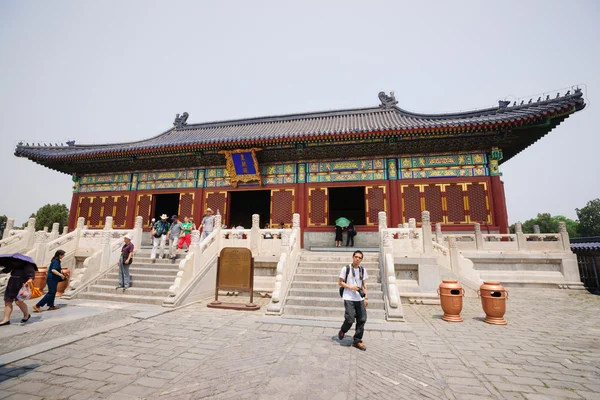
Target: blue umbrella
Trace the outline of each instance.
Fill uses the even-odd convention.
[[[13,254],[0,254],[0,267],[5,267],[0,273],[9,273],[13,270],[23,268],[31,264],[36,272],[38,270],[37,266],[35,262],[32,258],[27,256],[20,253],[15,253]]]
[[[342,228],[349,226],[351,222],[347,218],[343,217],[339,217],[341,218],[336,219],[335,224],[336,222],[336,226],[340,226]]]

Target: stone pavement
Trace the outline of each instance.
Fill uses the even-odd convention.
[[[556,290],[522,290],[512,289],[508,301],[507,326],[495,326],[484,323],[479,299],[466,297],[462,323],[442,322],[440,306],[405,306],[408,321],[400,331],[369,330],[369,322],[365,333],[366,353],[350,347],[350,338],[338,342],[336,328],[315,326],[306,321],[299,321],[299,325],[264,323],[264,313],[209,309],[204,302],[134,320],[131,316],[126,317],[127,323],[113,329],[103,329],[82,339],[0,366],[0,399],[70,398],[149,399],[337,399],[495,399],[600,399],[600,327],[598,320],[600,297],[583,292]],[[267,299],[255,299],[264,309]]]

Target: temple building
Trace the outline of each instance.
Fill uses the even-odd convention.
[[[450,114],[418,114],[398,108],[394,94],[379,93],[380,104],[372,107],[202,123],[188,123],[188,114],[177,115],[172,126],[161,134],[136,142],[96,145],[77,144],[73,141],[64,146],[42,146],[19,142],[14,154],[60,172],[73,175],[74,189],[70,210],[69,227],[74,228],[78,217],[84,217],[88,228],[102,228],[106,216],[112,216],[114,228],[133,228],[135,216],[143,216],[144,228],[149,229],[150,220],[164,214],[190,216],[198,223],[207,207],[219,212],[227,225],[250,227],[252,214],[260,214],[261,225],[292,224],[292,213],[300,213],[302,232],[331,232],[335,220],[342,216],[353,220],[359,232],[377,231],[378,211],[387,211],[389,226],[397,226],[415,217],[418,225],[423,210],[430,210],[432,223],[440,222],[444,231],[472,231],[474,222],[490,232],[509,233],[504,189],[499,166],[547,134],[569,116],[586,106],[581,90],[577,89],[563,94],[516,103],[501,101],[497,107]]]

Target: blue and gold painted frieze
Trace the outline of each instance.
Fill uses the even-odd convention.
[[[359,160],[345,160],[322,162],[308,163],[308,173],[307,182],[313,183],[326,182],[343,182],[360,181],[381,180],[386,179],[385,163],[384,159],[363,159]]]
[[[84,185],[80,185],[78,188],[78,192],[81,193],[103,192],[118,191],[127,191],[131,190],[131,183],[122,183],[120,184],[113,184],[91,185],[88,184]]]
[[[445,154],[437,155],[401,157],[398,164],[399,169],[398,174],[398,179],[417,179],[447,177],[474,177],[489,176],[488,159],[487,155],[482,153],[475,153],[473,154]],[[388,174],[390,174],[390,165],[388,159]]]
[[[80,185],[94,184],[98,185],[99,184],[116,184],[123,183],[131,181],[131,174],[106,174],[86,176],[82,176],[80,179]]]
[[[292,184],[296,183],[296,164],[282,164],[280,165],[265,165],[261,166],[262,184]]]
[[[177,170],[175,171],[167,171],[147,172],[143,172],[139,173],[139,181],[142,182],[169,180],[196,180],[196,170]]]
[[[194,180],[188,181],[162,181],[142,182],[138,183],[138,190],[168,189],[192,188],[196,188],[196,184]]]

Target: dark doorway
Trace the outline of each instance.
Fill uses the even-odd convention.
[[[345,217],[354,222],[354,225],[366,225],[365,206],[365,187],[334,187],[332,188],[328,188],[329,208],[329,225],[335,225],[335,221],[340,217]]]
[[[261,229],[270,221],[270,208],[271,190],[258,190],[256,191],[241,191],[229,192],[230,196],[229,221],[228,227],[238,226],[240,225],[247,229],[251,228],[252,224],[252,214],[259,214]]]
[[[178,215],[179,205],[179,200],[180,196],[177,192],[173,194],[163,194],[155,195],[155,202],[154,206],[153,217],[158,221],[162,214],[166,214],[170,222],[171,215]]]

